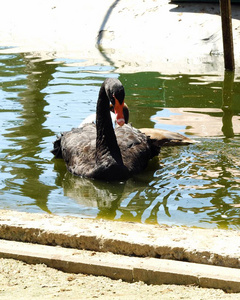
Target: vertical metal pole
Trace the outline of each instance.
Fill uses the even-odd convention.
[[[220,2],[220,8],[222,24],[223,47],[224,51],[224,57],[225,69],[231,71],[235,69],[234,57],[233,42],[232,28],[231,9],[231,0],[219,0]]]
[[[222,121],[223,125],[222,127],[222,131],[225,137],[228,138],[234,137],[233,124],[232,119],[233,115],[232,104],[233,92],[234,76],[234,72],[230,71],[225,71],[224,76],[223,86],[222,93],[222,106],[223,114]]]

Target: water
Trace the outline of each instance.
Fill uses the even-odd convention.
[[[31,212],[41,212],[92,218],[101,218],[149,223],[169,224],[204,227],[239,228],[240,224],[240,164],[239,160],[240,154],[240,86],[238,77],[233,78],[228,72],[225,77],[209,75],[166,75],[154,72],[127,74],[118,74],[114,67],[87,64],[85,60],[53,59],[43,60],[28,53],[19,54],[0,54],[1,99],[0,114],[1,133],[0,138],[0,187],[0,209],[8,209]],[[127,103],[130,109],[130,120],[136,128],[149,127],[161,128],[180,132],[199,141],[199,143],[187,146],[163,148],[158,160],[154,158],[146,171],[123,183],[109,183],[77,178],[67,172],[63,161],[53,159],[50,151],[56,135],[78,125],[85,117],[95,111],[96,102],[100,85],[106,77],[118,77],[125,86]]]

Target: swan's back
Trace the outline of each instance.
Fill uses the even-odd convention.
[[[53,152],[56,157],[56,153],[61,154],[57,157],[63,157],[68,169],[72,174],[84,177],[90,177],[108,180],[119,179],[125,179],[145,169],[150,159],[159,153],[160,149],[160,145],[157,145],[144,134],[129,124],[125,124],[124,126],[116,126],[115,133],[122,157],[124,167],[118,165],[112,156],[110,156],[108,151],[104,151],[103,153],[98,153],[101,157],[101,161],[96,162],[96,128],[95,124],[87,124],[80,128],[76,128],[68,132],[62,133],[61,137],[54,143],[54,148]],[[122,171],[123,175],[120,174]]]
[[[140,172],[146,168],[149,160],[160,153],[160,146],[155,140],[151,140],[149,137],[142,133],[137,129],[133,127],[129,124],[125,124],[124,126],[118,126],[115,130],[115,132],[123,160],[124,165],[127,167],[131,175],[135,174]]]

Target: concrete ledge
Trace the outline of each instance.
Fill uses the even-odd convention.
[[[31,264],[43,263],[51,267],[56,268],[69,273],[80,273],[105,276],[115,279],[121,279],[128,282],[138,281],[142,281],[149,284],[173,284],[196,285],[202,287],[223,289],[228,292],[240,292],[240,270],[230,268],[175,261],[162,259],[130,257],[108,253],[99,253],[83,250],[69,249],[58,247],[38,245],[34,244],[0,240],[0,258],[11,258],[21,260]]]
[[[110,252],[121,255],[167,259],[228,267],[236,268],[240,268],[240,231],[229,231],[214,229],[202,229],[140,224],[124,222],[117,222],[102,220],[83,219],[72,217],[62,217],[50,215],[38,214],[21,213],[13,211],[0,211],[0,238],[9,240],[36,243],[44,245],[57,245],[63,247],[88,250],[102,252]]]

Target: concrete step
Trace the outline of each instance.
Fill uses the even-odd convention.
[[[43,263],[50,267],[71,273],[80,273],[101,276],[106,276],[115,279],[121,279],[128,282],[142,281],[148,284],[170,284],[193,285],[208,288],[216,288],[225,290],[227,292],[240,292],[240,270],[238,269],[192,263],[162,259],[145,257],[146,258],[124,256],[111,253],[107,253],[83,250],[69,249],[65,248],[12,241],[0,240],[0,258],[10,258],[20,260],[30,264],[36,264]]]

